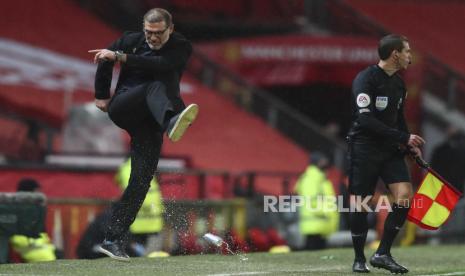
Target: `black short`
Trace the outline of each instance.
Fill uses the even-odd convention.
[[[349,190],[350,194],[365,196],[374,194],[378,179],[381,178],[385,185],[401,182],[410,182],[410,175],[404,159],[404,154],[394,149],[390,148],[386,149],[382,147],[370,144],[350,143],[349,146],[349,166],[348,170],[349,180]]]

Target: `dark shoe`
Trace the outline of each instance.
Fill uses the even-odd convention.
[[[395,262],[395,261],[391,256],[387,254],[385,255],[380,255],[376,254],[371,257],[370,262],[370,263],[373,267],[386,269],[392,273],[398,273],[403,274],[408,272],[408,269],[401,265]]]
[[[129,257],[126,253],[122,242],[118,242],[104,241],[101,245],[97,247],[97,251],[104,254],[113,259],[121,261],[129,261]]]
[[[180,140],[189,126],[194,122],[198,114],[199,108],[197,104],[191,104],[184,109],[182,113],[172,118],[171,122],[169,124],[167,132],[168,136],[171,141],[176,142]]]
[[[365,261],[361,261],[355,260],[352,267],[352,271],[358,273],[369,273],[370,271],[370,270],[366,264],[366,262]]]

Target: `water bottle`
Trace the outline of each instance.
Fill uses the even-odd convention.
[[[224,241],[223,240],[221,237],[215,235],[210,233],[207,233],[203,235],[203,238],[207,241],[213,244],[218,247],[222,245]]]

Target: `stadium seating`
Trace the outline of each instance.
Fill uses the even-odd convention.
[[[462,50],[465,46],[465,40],[463,37],[463,30],[459,27],[465,25],[465,3],[458,1],[401,1],[379,0],[375,1],[365,0],[347,0],[345,1],[358,11],[361,12],[390,31],[406,35],[411,41],[411,47],[432,54],[432,55],[461,73],[465,75],[465,54]],[[450,47],[452,42],[455,47]]]
[[[175,154],[190,153],[194,158],[193,163],[196,168],[213,168],[217,169],[226,168],[232,171],[257,170],[270,170],[298,172],[304,167],[308,156],[302,150],[259,119],[243,111],[217,93],[203,86],[195,80],[187,76],[183,79],[193,87],[193,94],[186,93],[183,97],[188,102],[197,102],[201,108],[198,119],[187,134],[186,138],[175,144],[165,142],[164,149],[166,153]]]
[[[256,0],[252,1],[246,0],[240,0],[224,2],[205,0],[198,0],[194,1],[188,0],[172,0],[170,4],[176,16],[194,18],[198,21],[212,21],[218,18],[226,19],[230,21],[238,20],[243,21],[252,21],[259,22],[264,25],[279,22],[288,22],[293,16],[301,14],[303,10],[304,1],[300,0],[293,1],[267,0]],[[151,7],[156,6],[163,6],[162,1],[156,0],[145,0],[146,4]],[[263,22],[263,18],[268,18],[268,22]]]
[[[201,168],[225,168],[233,170],[279,170],[298,171],[304,167],[307,158],[305,152],[259,120],[237,108],[231,103],[202,86],[187,75],[183,84],[184,88],[191,90],[184,95],[188,102],[198,102],[201,107],[200,118],[185,139],[176,145],[165,142],[164,154],[183,154],[192,156],[194,166]],[[0,36],[9,39],[42,49],[48,49],[53,53],[60,54],[90,62],[92,56],[87,53],[88,49],[104,47],[119,34],[77,6],[76,2],[63,0],[53,0],[42,3],[20,0],[18,1],[7,1],[3,6],[0,18],[3,26],[12,26],[7,28],[0,28]],[[45,117],[45,120],[57,125],[62,124],[65,117],[63,113],[63,91],[50,92],[40,88],[2,85],[0,89],[4,102],[15,103],[17,112],[28,113],[32,116]],[[92,101],[92,91],[86,91],[78,91],[73,97],[73,102]],[[47,94],[46,100],[41,96]],[[90,87],[94,80],[90,79]]]

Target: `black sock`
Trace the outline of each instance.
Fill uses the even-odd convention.
[[[395,203],[392,206],[392,212],[389,213],[386,219],[384,226],[384,230],[382,238],[379,246],[375,254],[381,255],[390,254],[390,250],[396,236],[404,223],[408,213],[409,209],[408,207],[404,207]]]
[[[355,254],[355,260],[360,261],[366,261],[364,253],[364,248],[367,235],[368,228],[367,217],[367,212],[351,212],[350,215],[350,228],[352,236],[353,246]]]

